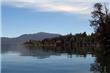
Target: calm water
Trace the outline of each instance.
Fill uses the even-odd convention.
[[[90,71],[91,65],[92,64],[95,62],[95,57],[91,56],[93,55],[87,54],[86,56],[79,54],[74,54],[74,53],[72,54],[56,52],[49,51],[45,51],[41,49],[38,49],[34,50],[25,48],[18,46],[16,47],[10,48],[2,50],[2,73],[92,73],[94,72]]]

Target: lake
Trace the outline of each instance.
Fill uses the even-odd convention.
[[[26,48],[19,46],[14,47],[16,46],[12,47],[8,47],[2,50],[2,62],[1,67],[2,73],[94,73],[91,70],[91,64],[95,64],[94,63],[96,59],[97,58],[93,56],[95,55],[90,54],[86,54],[82,53],[81,54],[73,52],[74,53],[67,52],[69,53],[63,52],[64,53],[59,52],[49,51],[50,50],[45,50],[38,48],[31,48],[33,49]]]

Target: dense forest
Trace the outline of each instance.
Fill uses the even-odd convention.
[[[94,36],[93,32],[91,35],[87,35],[85,31],[84,33],[80,33],[75,35],[72,35],[71,33],[67,35],[63,36],[56,37],[52,38],[47,38],[40,41],[30,40],[26,42],[25,41],[25,46],[27,44],[29,46],[33,46],[40,47],[44,46],[45,47],[66,47],[70,48],[79,47],[88,47],[95,46]]]

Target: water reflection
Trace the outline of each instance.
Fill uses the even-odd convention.
[[[94,73],[98,72],[96,73],[110,73],[110,47],[108,46],[103,46],[105,45],[101,46],[100,48],[96,49],[95,55],[96,57],[95,63],[93,64],[91,64],[91,71],[95,72]]]
[[[32,47],[34,48],[31,47],[31,48],[23,46],[24,45],[20,45],[16,46],[10,46],[12,47],[8,46],[10,47],[6,46],[4,49],[3,46],[1,50],[3,51],[1,53],[3,54],[11,51],[12,52],[20,53],[21,56],[29,56],[36,57],[40,59],[47,58],[51,56],[52,55],[58,55],[58,53],[56,54],[57,53],[43,51],[43,49],[41,48],[36,48]]]
[[[94,47],[81,47],[77,48],[79,47],[73,48],[69,48],[65,47],[67,48],[63,47],[36,47],[28,46],[19,45],[15,46],[11,46],[7,47],[9,46],[4,47],[6,48],[2,47],[2,53],[7,53],[9,51],[15,52],[19,52],[22,56],[31,56],[36,57],[40,59],[47,58],[51,56],[52,55],[60,55],[66,53],[71,59],[73,54],[74,55],[81,57],[85,57],[89,54],[92,54],[90,55],[94,56]]]
[[[67,48],[63,47],[39,47],[35,48],[37,47],[27,46],[28,47],[21,45],[23,46],[19,45],[15,45],[17,46],[8,46],[2,47],[2,51],[1,53],[3,54],[9,52],[9,51],[16,52],[20,53],[21,56],[29,56],[36,57],[38,59],[43,59],[48,58],[52,56],[61,56],[63,54],[67,54],[68,59],[69,58],[73,58],[75,54],[76,57],[83,57],[85,58],[89,55],[87,54],[91,54],[93,56],[91,57],[96,57],[96,60],[95,58],[94,63],[91,63],[90,66],[90,71],[94,73],[110,73],[110,54],[109,54],[110,52],[109,47],[102,47],[98,48],[92,47],[81,47],[69,48],[65,47]]]

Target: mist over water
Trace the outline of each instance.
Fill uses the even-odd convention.
[[[69,52],[70,51],[66,52],[62,52],[57,50],[56,51],[52,50],[54,48],[49,49],[49,50],[45,48],[32,48],[24,47],[23,45],[15,46],[11,45],[13,46],[8,46],[4,48],[2,48],[2,73],[26,73],[24,72],[29,73],[93,73],[90,70],[90,64],[94,63],[95,59],[95,57],[93,55],[89,54],[85,54],[84,51],[78,53],[77,51]]]

